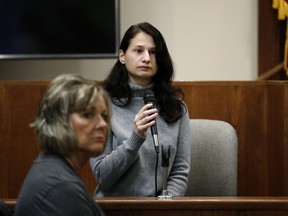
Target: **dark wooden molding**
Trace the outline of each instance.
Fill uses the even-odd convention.
[[[273,68],[277,65],[284,61],[284,50],[286,34],[286,20],[278,20],[278,10],[273,8],[272,7],[272,0],[258,0],[258,76],[260,76]],[[273,79],[284,80],[288,79],[284,70],[282,70],[278,75],[273,77]]]

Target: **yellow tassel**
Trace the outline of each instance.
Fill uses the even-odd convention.
[[[284,2],[284,9],[285,17],[288,17],[288,4],[285,0]]]
[[[272,8],[277,9],[278,9],[278,19],[280,20],[284,20],[287,16],[288,18],[288,3],[284,0],[273,0],[272,4]]]
[[[279,0],[273,0],[272,6],[274,9],[278,9],[279,7]]]

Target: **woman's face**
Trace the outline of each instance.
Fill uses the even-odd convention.
[[[75,131],[78,142],[77,145],[77,150],[84,153],[89,157],[94,156],[101,154],[104,150],[106,142],[107,129],[108,125],[107,120],[108,112],[104,98],[101,96],[95,103],[90,111],[72,113],[70,117],[73,127]]]
[[[128,48],[125,53],[121,49],[119,52],[119,59],[122,64],[125,64],[129,74],[129,82],[136,84],[145,86],[151,83],[154,76],[158,72],[158,67],[156,59],[156,49],[154,41],[152,37],[144,32],[140,32],[132,39]]]

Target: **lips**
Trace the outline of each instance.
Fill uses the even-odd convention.
[[[105,138],[103,137],[96,137],[94,140],[97,142],[102,142],[102,144],[105,140]]]
[[[146,66],[140,66],[139,68],[144,71],[147,71],[151,69],[150,67]]]

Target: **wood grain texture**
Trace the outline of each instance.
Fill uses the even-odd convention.
[[[224,120],[235,127],[238,137],[238,196],[288,196],[288,190],[288,113],[288,82],[281,81],[205,81],[203,82],[175,82],[174,84],[180,86],[185,94],[184,100],[188,107],[190,118],[195,119],[211,119]],[[39,151],[39,144],[34,132],[29,126],[35,116],[41,98],[48,84],[48,81],[0,81],[0,117],[1,121],[0,128],[0,198],[17,198],[19,192],[24,179]],[[88,163],[81,172],[81,177],[92,195],[97,184]]]

